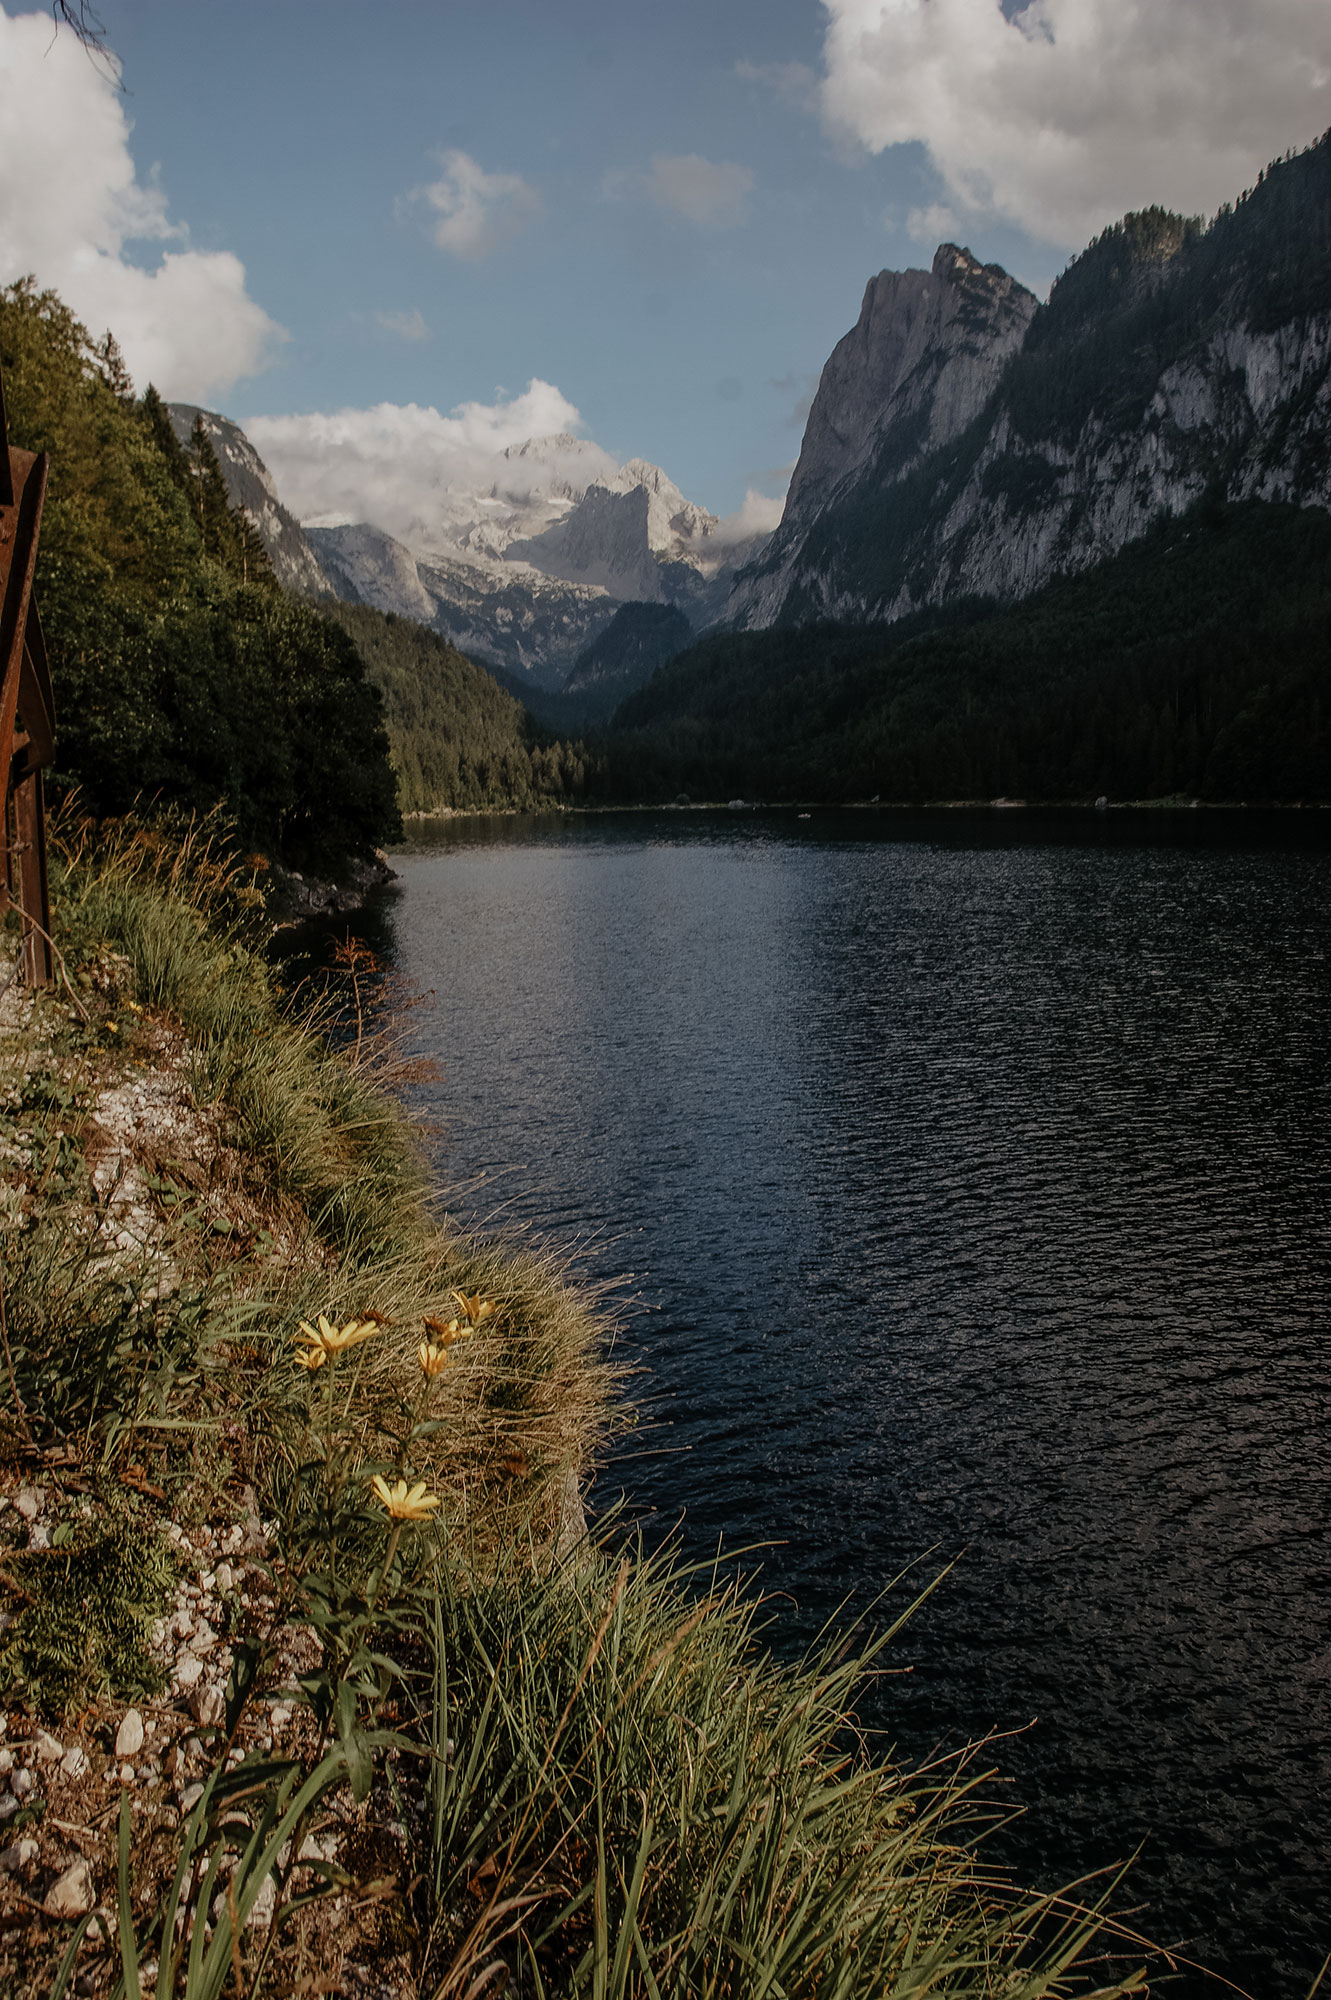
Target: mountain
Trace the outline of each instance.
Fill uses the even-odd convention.
[[[217,456],[232,506],[242,509],[260,535],[279,583],[299,596],[320,598],[335,595],[315,552],[296,518],[282,505],[270,475],[250,441],[237,425],[219,414],[181,403],[168,404],[172,425],[182,446],[188,444],[196,419],[201,419]]]
[[[764,538],[726,541],[717,517],[689,501],[660,468],[638,458],[620,466],[594,442],[564,434],[530,439],[499,454],[493,479],[481,486],[441,488],[430,520],[413,525],[410,545],[370,522],[303,528],[280,502],[267,469],[245,432],[223,416],[177,403],[170,406],[173,425],[184,443],[201,415],[217,456],[231,502],[245,511],[264,541],[279,581],[299,595],[337,598],[422,622],[459,649],[498,669],[511,684],[559,692],[580,656],[626,602],[681,605],[693,629],[715,624],[726,606],[738,563],[752,557]]]
[[[1129,216],[1094,241],[1057,282],[1043,306],[1004,272],[945,244],[928,272],[882,273],[869,284],[860,318],[824,368],[781,524],[762,553],[737,576],[726,622],[748,629],[820,619],[888,620],[970,596],[1017,600],[1055,577],[1087,570],[1142,535],[1159,516],[1179,516],[1200,500],[1331,502],[1331,135],[1271,167],[1250,191],[1208,224],[1153,209]]]

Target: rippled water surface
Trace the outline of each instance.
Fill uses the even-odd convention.
[[[423,1097],[446,1178],[488,1177],[465,1201],[584,1244],[598,1272],[631,1271],[645,1305],[620,1343],[658,1428],[626,1441],[597,1488],[685,1524],[692,1549],[766,1541],[765,1581],[791,1595],[783,1636],[793,1641],[853,1592],[862,1602],[927,1550],[960,1560],[899,1642],[880,1717],[906,1751],[1039,1721],[994,1751],[1028,1814],[1002,1838],[1006,1856],[1047,1882],[1144,1848],[1132,1880],[1149,1930],[1181,1940],[1261,1995],[1302,1996],[1331,1942],[1328,1476],[1328,1189],[1331,1185],[1331,841],[1307,819],[989,814],[700,815],[452,823],[400,861],[401,887],[384,916],[397,962],[436,1002],[411,1020],[443,1076]]]

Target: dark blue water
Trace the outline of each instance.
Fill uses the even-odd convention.
[[[993,1751],[1026,1815],[1000,1839],[1002,1854],[1045,1883],[1142,1851],[1131,1881],[1144,1924],[1264,1996],[1303,1996],[1331,1942],[1331,1557],[1328,1552],[1331,1098],[1331,829],[1300,817],[928,815],[674,815],[452,823],[407,857],[386,919],[397,964],[436,1000],[411,1020],[443,1076],[421,1099],[459,1205],[577,1243],[596,1274],[629,1273],[643,1306],[618,1343],[649,1423],[612,1455],[597,1490],[684,1526],[691,1550],[765,1541],[764,1580],[791,1598],[776,1638],[793,1643],[852,1594],[864,1603],[909,1562],[957,1564],[899,1641],[878,1718],[909,1755],[998,1729],[1023,1731]]]

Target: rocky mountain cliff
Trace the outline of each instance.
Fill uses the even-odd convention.
[[[883,273],[869,284],[858,325],[839,344],[823,372],[781,525],[759,558],[739,574],[727,621],[748,628],[821,619],[886,620],[971,595],[1013,599],[1111,556],[1163,515],[1176,516],[1205,496],[1331,505],[1331,137],[1269,169],[1251,191],[1207,225],[1151,209],[1104,232],[1069,268],[1042,306],[1003,272],[949,245],[939,249],[931,272]]]
[[[244,432],[228,418],[192,405],[174,402],[167,407],[180,444],[187,445],[196,419],[201,417],[219,462],[231,502],[245,511],[264,543],[278,581],[296,594],[309,597],[324,597],[336,594],[299,522],[281,502],[266,467]]]

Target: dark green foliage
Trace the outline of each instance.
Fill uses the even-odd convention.
[[[301,867],[335,867],[398,833],[400,827],[379,699],[344,632],[279,592],[252,523],[229,506],[211,442],[201,428],[185,451],[173,437],[168,414],[151,385],[136,405],[115,370],[114,344],[98,349],[56,296],[25,280],[0,292],[0,350],[13,443],[52,454],[52,469],[42,528],[37,580],[57,706],[57,783],[77,783],[96,813],[123,812],[138,796],[201,811],[225,805],[240,837]]]
[[[605,713],[647,680],[664,663],[687,647],[695,634],[686,614],[673,604],[630,601],[618,607],[609,625],[578,655],[566,687],[606,701]]]
[[[58,1715],[105,1694],[123,1697],[157,1693],[163,1679],[147,1648],[152,1622],[165,1613],[174,1576],[160,1537],[123,1511],[103,1509],[63,1545],[38,1552],[10,1552],[5,1566],[19,1593],[20,1610],[0,1653],[0,1682],[49,1714]]]
[[[384,720],[404,812],[491,808],[528,810],[578,801],[585,791],[588,772],[586,754],[581,744],[553,740],[537,727],[516,698],[440,636],[413,621],[365,607],[340,604],[328,609],[327,618],[349,636],[383,702]]]
[[[671,664],[619,710],[609,747],[609,793],[622,798],[728,797],[925,800],[1017,796],[1050,799],[1192,796],[1216,800],[1331,800],[1331,516],[1323,510],[1253,504],[1234,508],[1211,504],[1163,525],[1111,561],[998,613],[973,604],[955,607],[947,621],[919,618],[888,627],[819,626],[713,638]]]

